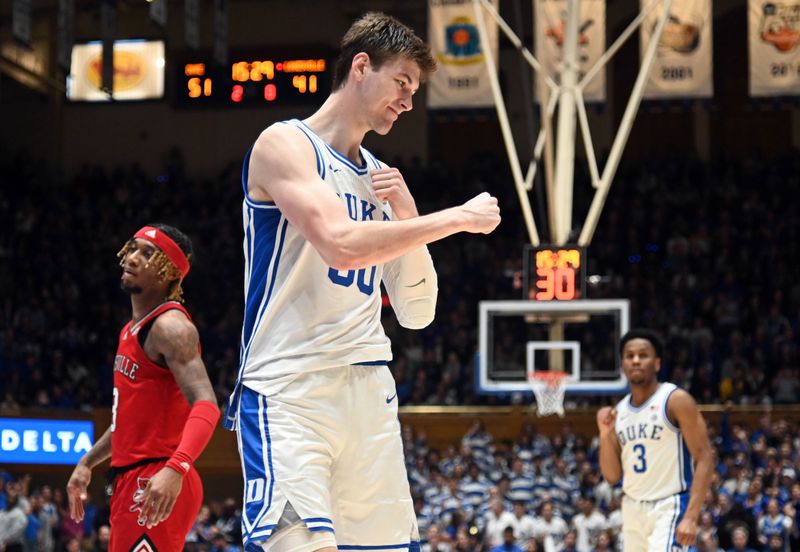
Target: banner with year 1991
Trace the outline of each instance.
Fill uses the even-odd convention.
[[[429,0],[429,42],[439,68],[429,78],[427,86],[428,108],[462,108],[495,106],[484,57],[487,53],[483,51],[475,19],[475,12],[472,0]],[[498,57],[498,29],[495,19],[482,8],[491,50],[496,65]],[[498,0],[491,0],[496,10],[498,6]]]

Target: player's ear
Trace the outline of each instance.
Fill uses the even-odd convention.
[[[358,52],[353,58],[351,66],[351,72],[357,81],[361,81],[371,67],[369,55],[364,52]]]

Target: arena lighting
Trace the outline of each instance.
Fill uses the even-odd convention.
[[[58,420],[11,418],[0,418],[0,464],[75,464],[90,449],[94,442],[94,425],[92,421],[82,420]]]

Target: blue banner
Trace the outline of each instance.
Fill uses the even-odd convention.
[[[74,464],[92,447],[94,440],[94,422],[83,420],[55,420],[8,418],[0,418],[0,464],[10,463],[29,464]]]

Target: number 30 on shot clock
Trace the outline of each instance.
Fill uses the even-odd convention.
[[[585,249],[577,246],[546,246],[527,247],[525,253],[525,280],[528,299],[543,301],[567,301],[584,298]]]

